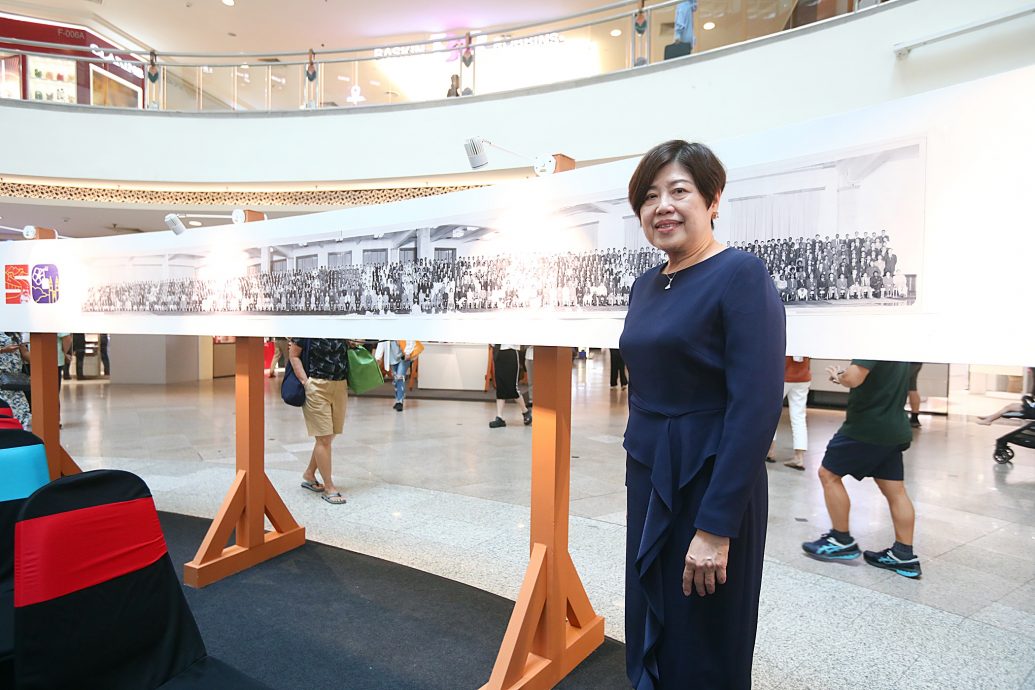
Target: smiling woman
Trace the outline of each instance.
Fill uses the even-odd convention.
[[[667,253],[668,261],[643,273],[633,284],[621,347],[630,379],[629,415],[626,433],[628,505],[626,631],[628,676],[636,690],[690,687],[750,688],[767,512],[766,452],[778,421],[782,404],[785,325],[782,303],[761,259],[716,242],[712,229],[726,177],[722,164],[707,146],[675,140],[657,146],[645,155],[629,183],[629,199],[649,243]]]

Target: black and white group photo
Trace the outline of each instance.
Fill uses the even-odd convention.
[[[649,245],[626,199],[616,191],[538,211],[542,221],[507,222],[508,208],[466,210],[459,194],[457,216],[446,221],[327,231],[320,214],[301,217],[290,236],[231,249],[206,245],[88,261],[91,278],[82,306],[84,312],[171,314],[214,314],[383,316],[485,313],[516,310],[612,317],[625,310],[634,278],[663,261],[665,256]],[[761,169],[731,170],[715,232],[719,241],[762,258],[787,308],[902,307],[916,302],[922,250],[923,145],[915,142],[809,161],[793,161]],[[298,227],[315,229],[300,236]]]

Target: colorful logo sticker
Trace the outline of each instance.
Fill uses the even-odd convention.
[[[8,264],[5,268],[5,300],[6,304],[20,304],[24,301],[28,301],[29,295],[28,265],[12,265]]]
[[[34,302],[45,304],[57,302],[59,298],[59,274],[57,266],[52,264],[40,264],[33,266],[31,277],[32,298]]]

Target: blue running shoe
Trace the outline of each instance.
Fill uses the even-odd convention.
[[[821,560],[849,560],[858,558],[861,552],[854,538],[850,543],[844,544],[839,541],[829,533],[825,533],[818,539],[811,542],[804,542],[801,547],[808,555]]]
[[[922,573],[918,558],[915,556],[909,559],[899,559],[893,552],[892,548],[877,552],[871,551],[865,551],[863,555],[866,562],[871,565],[879,568],[891,570],[902,576],[913,579],[919,579]]]

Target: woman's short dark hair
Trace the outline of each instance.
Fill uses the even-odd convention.
[[[722,163],[708,147],[700,143],[690,143],[683,140],[671,140],[656,146],[646,153],[635,170],[629,182],[629,201],[635,213],[639,215],[649,189],[661,168],[673,162],[678,163],[689,172],[697,189],[710,206],[724,189],[726,181],[726,172]]]

